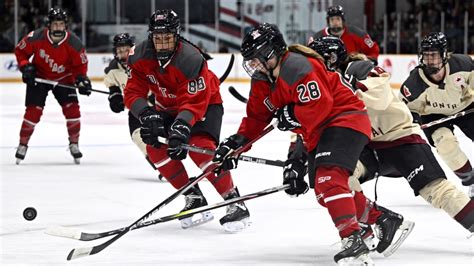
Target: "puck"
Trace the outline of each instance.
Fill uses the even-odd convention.
[[[32,207],[30,207],[26,208],[23,212],[23,216],[27,221],[31,221],[35,219],[37,215],[37,213],[36,209]]]

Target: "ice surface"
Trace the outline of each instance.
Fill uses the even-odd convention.
[[[103,265],[188,265],[192,264],[211,265],[333,265],[333,256],[339,249],[337,232],[326,210],[318,205],[312,191],[298,198],[290,198],[283,192],[252,200],[247,202],[253,224],[244,232],[237,234],[226,234],[218,222],[226,208],[214,210],[215,220],[200,227],[182,230],[178,221],[167,222],[130,232],[99,254],[67,262],[66,257],[70,250],[77,247],[89,247],[105,240],[85,242],[46,235],[44,231],[48,226],[59,225],[79,228],[87,232],[101,232],[129,225],[174,192],[170,184],[158,181],[157,176],[129,138],[126,113],[117,114],[110,112],[106,95],[94,93],[89,97],[80,96],[82,119],[80,147],[84,155],[80,165],[75,165],[67,149],[67,133],[61,109],[50,93],[44,114],[31,139],[26,159],[16,166],[14,156],[24,109],[25,86],[20,83],[0,83],[1,154],[0,265],[22,264],[27,265]],[[474,265],[473,248],[474,238],[468,239],[468,232],[441,210],[434,209],[420,198],[415,198],[405,179],[381,178],[378,183],[378,202],[402,214],[416,223],[413,233],[392,257],[386,258],[379,254],[372,255],[376,265]],[[241,162],[238,169],[232,173],[242,195],[282,184],[281,168]],[[226,89],[232,84],[244,95],[248,96],[248,83],[226,83],[221,86],[225,107],[222,137],[234,134],[245,111],[245,106],[230,95]],[[249,155],[273,159],[285,159],[289,133],[273,132],[254,145]],[[158,212],[154,217],[175,213],[185,205],[182,196]],[[201,187],[210,203],[222,201],[209,182],[203,181]],[[29,222],[23,219],[21,212],[30,205],[38,210],[37,219]],[[473,158],[473,143],[457,131],[464,150]],[[363,185],[366,194],[373,199],[374,181]],[[186,161],[191,176],[201,173],[198,168]],[[465,191],[456,177],[447,170],[449,179]],[[96,89],[107,89],[100,83],[93,83]]]

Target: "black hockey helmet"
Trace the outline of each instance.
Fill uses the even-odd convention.
[[[336,6],[332,6],[327,9],[327,14],[326,19],[328,24],[329,22],[329,18],[332,17],[337,16],[341,17],[344,22],[345,20],[344,14],[345,15],[342,5],[334,5]]]
[[[181,27],[180,26],[180,21],[178,15],[174,11],[169,9],[163,10],[157,10],[151,15],[149,23],[149,28],[148,30],[149,34],[149,38],[152,39],[154,33],[170,33],[174,34],[175,40],[175,45],[173,50],[157,50],[157,58],[160,60],[168,60],[174,53],[177,47]]]
[[[68,15],[66,11],[60,8],[51,8],[48,13],[48,17],[47,15],[48,20],[48,24],[49,24],[54,21],[64,21],[67,25],[68,21]]]
[[[132,47],[135,45],[134,41],[134,37],[132,36],[128,33],[118,33],[120,34],[116,34],[113,39],[113,53],[115,58],[120,61],[124,61],[124,60],[117,57],[117,48],[123,46],[127,46]]]
[[[418,54],[419,64],[427,74],[434,74],[438,72],[446,63],[448,58],[447,51],[447,38],[443,32],[432,32],[424,37],[420,44],[420,48]],[[441,68],[430,66],[426,64],[423,59],[423,53],[430,51],[438,51],[442,60],[442,64]]]
[[[281,33],[276,25],[267,23],[263,23],[253,28],[244,36],[240,51],[243,57],[243,67],[252,78],[268,80],[268,76],[260,72],[250,61],[255,58],[259,60],[262,65],[271,73],[273,69],[267,69],[266,62],[273,57],[276,56],[278,60],[287,50],[287,45]]]
[[[308,46],[319,54],[324,58],[326,66],[330,71],[334,71],[346,60],[347,56],[347,52],[344,44],[340,38],[333,36],[324,36],[316,39],[311,42]]]

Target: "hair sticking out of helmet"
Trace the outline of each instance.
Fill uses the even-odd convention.
[[[251,78],[264,80],[268,80],[272,82],[275,80],[272,73],[276,66],[269,66],[268,61],[273,58],[276,58],[277,65],[281,57],[287,51],[287,45],[283,38],[283,36],[276,25],[267,23],[264,23],[252,28],[244,37],[240,50],[243,57],[243,66],[244,68]]]
[[[132,48],[135,44],[134,41],[134,37],[132,36],[128,33],[119,33],[114,36],[113,41],[113,50],[114,58],[123,64],[126,63],[131,46]]]
[[[423,38],[420,44],[420,47],[418,55],[419,63],[420,66],[426,74],[431,75],[438,73],[444,66],[447,62],[448,57],[447,50],[447,40],[445,35],[441,32],[432,32]]]
[[[172,10],[166,9],[168,10],[158,10],[154,12],[150,18],[148,31],[149,33],[149,37],[152,41],[154,45],[156,51],[157,59],[161,61],[167,61],[171,58],[175,51],[177,47],[180,34],[180,21],[178,15]]]
[[[312,41],[308,46],[309,47],[314,50],[324,58],[327,69],[331,71],[335,71],[347,58],[347,52],[344,43],[338,37],[332,36],[323,36],[325,37],[320,37]]]
[[[48,13],[47,19],[48,27],[52,36],[59,38],[61,38],[65,36],[68,20],[68,16],[67,12],[60,8],[51,8],[49,12]],[[64,29],[63,30],[57,29],[52,29],[51,24],[56,21],[63,21],[65,25]]]

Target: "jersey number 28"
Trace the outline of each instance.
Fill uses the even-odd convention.
[[[306,84],[299,84],[296,89],[297,89],[298,95],[300,102],[305,103],[311,101],[309,100],[314,100],[319,99],[321,95],[318,84],[314,81],[311,81]]]

